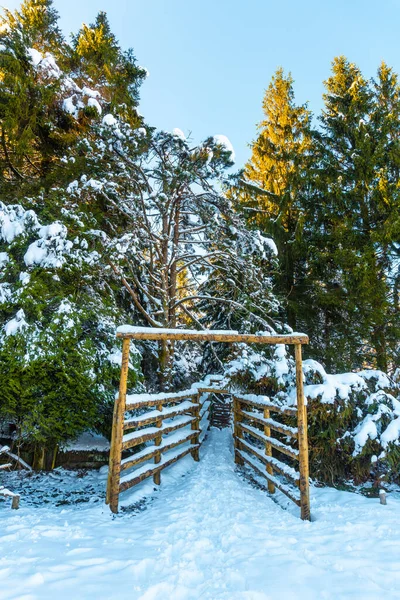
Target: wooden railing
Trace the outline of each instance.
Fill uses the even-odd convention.
[[[122,363],[122,373],[120,391],[115,403],[111,444],[109,472],[106,499],[112,512],[118,512],[119,494],[136,485],[150,476],[156,485],[161,484],[161,471],[190,453],[195,461],[199,461],[199,449],[206,435],[209,422],[210,403],[208,396],[210,391],[220,391],[217,384],[212,387],[213,379],[200,383],[188,390],[175,393],[147,394],[126,394],[128,344],[130,340],[124,340]],[[138,451],[136,447],[151,443]]]
[[[310,520],[310,512],[306,410],[302,401],[297,407],[283,407],[272,402],[267,396],[247,395],[235,394],[233,398],[234,408],[234,428],[235,462],[240,465],[246,464],[267,480],[269,493],[274,493],[276,487],[300,507],[302,520]],[[288,459],[293,462],[294,467],[287,463]],[[296,426],[287,423],[294,421]],[[279,421],[283,416],[285,422]]]

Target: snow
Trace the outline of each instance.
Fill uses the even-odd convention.
[[[9,256],[7,252],[0,252],[0,268],[1,268],[9,262]]]
[[[215,143],[224,147],[224,149],[231,153],[231,158],[232,162],[235,162],[235,152],[233,146],[228,138],[224,135],[220,134],[213,135],[213,139]]]
[[[105,125],[111,127],[116,125],[117,124],[117,120],[116,119],[111,113],[107,114],[103,117],[102,122]]]
[[[149,411],[134,417],[130,419],[125,420],[125,425],[128,426],[127,424],[134,425],[138,422],[151,419],[155,421],[160,417],[164,417],[172,413],[176,413],[178,411],[187,411],[193,409],[195,403],[189,401],[185,401],[178,404],[169,407],[165,407],[161,410],[155,410]]]
[[[96,108],[97,112],[101,115],[102,111],[102,109],[99,103],[96,99],[97,98],[90,97],[87,103],[88,106]]]
[[[100,92],[89,88],[86,86],[84,86],[81,91],[82,91],[82,94],[89,97],[93,99],[100,98],[101,96]],[[88,105],[90,105],[89,102],[88,100]]]
[[[368,439],[376,439],[378,434],[376,425],[374,421],[374,415],[367,415],[367,417],[357,426],[354,437],[355,447],[353,454],[355,457],[365,445]]]
[[[11,335],[15,335],[17,332],[21,331],[28,326],[28,325],[25,319],[25,313],[21,308],[17,313],[15,317],[9,321],[4,325],[4,331],[7,336]]]
[[[124,325],[117,328],[117,333],[122,334],[134,334],[136,333],[151,334],[155,333],[160,334],[177,334],[184,333],[192,335],[217,334],[222,334],[237,335],[239,331],[231,330],[202,330],[180,329],[157,328],[151,327],[141,327],[126,325]]]
[[[155,393],[153,394],[149,393],[131,394],[126,396],[126,404],[132,407],[136,405],[140,405],[144,403],[155,402],[166,402],[169,400],[176,398],[183,398],[190,397],[197,392],[194,390],[189,389],[178,392],[169,392]]]
[[[74,117],[77,118],[78,114],[79,114],[79,110],[76,104],[74,103],[75,95],[71,95],[73,96],[67,98],[63,100],[62,106],[64,111],[70,114]]]
[[[383,372],[379,370],[373,369],[366,369],[358,372],[358,374],[364,379],[367,380],[375,379],[377,387],[382,389],[387,388],[391,388],[391,384],[387,375]]]
[[[383,447],[386,448],[390,442],[398,442],[400,435],[400,418],[398,417],[391,422],[386,429],[382,434],[380,439]]]
[[[344,400],[347,400],[352,391],[358,391],[366,389],[367,386],[365,380],[357,373],[326,374],[325,369],[315,361],[309,360],[304,362],[305,374],[311,369],[315,370],[320,374],[323,379],[323,383],[319,384],[313,384],[304,386],[304,392],[306,397],[310,399],[315,399],[319,397],[322,403],[333,403],[337,397]]]
[[[33,65],[34,66],[36,67],[40,63],[43,58],[42,54],[40,52],[33,48],[29,48],[27,51]]]
[[[27,272],[20,272],[19,277],[19,279],[21,283],[23,286],[28,284],[30,280],[30,274]]]
[[[108,509],[93,493],[105,489],[106,471],[79,477],[69,473],[27,478],[25,485],[21,474],[3,474],[7,488],[21,494],[20,511],[12,511],[9,507],[10,500],[4,500],[0,514],[0,599],[5,600],[41,600],[79,598],[132,600],[286,600],[392,599],[399,598],[400,576],[398,561],[400,546],[400,495],[395,492],[387,494],[388,505],[380,505],[379,498],[371,498],[330,488],[311,488],[312,522],[302,522],[298,517],[298,509],[277,490],[275,496],[281,506],[270,498],[265,490],[253,487],[234,465],[231,432],[212,430],[201,450],[201,462],[195,464],[190,456],[162,472],[160,489],[155,492],[151,480],[143,481],[139,495],[129,491],[122,495],[124,505],[130,505],[145,489],[152,494],[142,510],[136,507],[113,518]],[[75,504],[70,504],[73,491],[91,489],[93,497]],[[46,495],[46,502],[37,502],[34,491],[34,482]],[[65,503],[60,497],[60,488],[65,487]]]
[[[186,137],[182,130],[178,128],[174,128],[172,132],[172,134],[176,137],[180,138],[182,141],[186,141]]]

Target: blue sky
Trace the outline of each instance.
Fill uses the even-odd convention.
[[[178,127],[196,140],[219,133],[229,137],[236,151],[237,166],[241,166],[249,155],[248,143],[256,136],[256,124],[262,117],[261,104],[264,91],[278,66],[293,73],[297,103],[309,102],[309,107],[317,114],[322,105],[323,81],[329,76],[330,64],[334,56],[343,54],[358,65],[366,77],[374,76],[381,59],[400,72],[400,0],[276,0],[55,0],[54,4],[61,16],[61,26],[67,35],[78,30],[82,22],[91,23],[100,9],[107,12],[114,32],[124,48],[133,47],[139,63],[149,69],[150,76],[142,88],[140,110],[150,124],[168,130]],[[3,0],[2,4],[14,10],[21,2],[14,0]]]

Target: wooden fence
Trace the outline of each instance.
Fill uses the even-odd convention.
[[[295,345],[297,402],[297,407],[282,408],[264,396],[234,394],[234,423],[235,461],[239,464],[245,463],[268,480],[268,489],[272,494],[277,487],[300,507],[302,519],[310,519],[307,425],[306,405],[304,401],[301,345],[308,343],[308,337],[302,334],[295,334],[283,336],[240,334],[228,332],[169,330],[133,327],[121,327],[116,335],[123,340],[121,376],[119,393],[114,408],[109,471],[106,500],[113,513],[118,512],[119,494],[151,476],[155,484],[159,484],[161,471],[190,453],[195,461],[199,461],[199,449],[208,427],[210,402],[207,394],[214,393],[228,394],[228,390],[222,388],[217,379],[203,382],[188,390],[176,393],[127,395],[127,386],[130,340],[180,340],[276,344],[291,344]],[[272,454],[278,453],[299,463],[298,471]],[[281,417],[296,419],[296,427],[276,420],[276,414]],[[152,444],[126,456],[122,454],[148,442]],[[297,440],[297,447],[292,447],[288,441],[289,437]],[[293,488],[282,481],[281,476],[293,483]]]
[[[235,395],[233,399],[234,407],[234,426],[235,462],[240,465],[246,464],[267,479],[269,492],[274,493],[276,487],[300,507],[302,519],[310,520],[310,510],[308,474],[308,454],[305,415],[305,409],[299,410],[295,408],[281,407],[273,403],[267,396],[245,395]],[[292,461],[299,469],[295,468],[276,456],[276,454]],[[287,423],[292,420],[296,422],[296,426]],[[292,440],[296,441],[297,448],[292,446]],[[282,416],[286,417],[283,423],[279,420]],[[293,485],[288,485],[286,480]],[[277,478],[276,474],[282,477]]]
[[[199,460],[199,449],[206,435],[209,419],[210,402],[208,398],[209,390],[218,391],[216,383],[211,389],[212,382],[203,382],[190,389],[176,393],[146,394],[126,395],[126,386],[128,369],[129,341],[124,339],[120,391],[114,406],[113,424],[106,501],[112,512],[117,513],[120,493],[151,477],[156,485],[161,484],[161,471],[189,454],[197,461]],[[137,452],[137,446],[152,442]]]

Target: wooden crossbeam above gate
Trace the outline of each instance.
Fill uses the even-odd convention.
[[[302,333],[295,333],[287,335],[253,334],[240,334],[236,331],[200,330],[187,330],[154,328],[122,326],[117,329],[117,337],[127,339],[160,341],[165,340],[176,341],[181,340],[202,342],[206,341],[211,342],[244,343],[252,343],[272,345],[281,344],[308,344],[309,340],[308,336]]]

